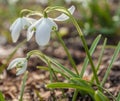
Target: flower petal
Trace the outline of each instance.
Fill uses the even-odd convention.
[[[36,19],[24,17],[24,18],[30,22],[32,24],[36,22]]]
[[[49,26],[47,21],[45,17],[42,22],[38,27],[36,30],[36,36],[35,34],[36,41],[40,46],[44,46],[45,45],[49,42],[50,38],[51,27]]]
[[[30,26],[32,24],[37,20],[31,18],[23,17],[22,20],[22,27],[23,29]]]
[[[14,28],[16,24],[19,20],[21,18],[17,18],[10,27],[10,31]]]
[[[34,33],[34,30],[33,29],[38,27],[42,21],[44,19],[42,18],[40,19],[33,24],[28,28],[27,35],[27,41],[29,41],[32,37]]]
[[[22,31],[22,26],[21,19],[19,19],[16,23],[16,24],[12,30],[11,35],[12,33],[12,38],[13,42],[16,42],[18,39],[20,35],[21,29]]]
[[[51,28],[51,31],[53,27],[56,27],[57,30],[58,28],[57,24],[53,21],[54,20],[50,18],[46,18],[48,24]]]
[[[8,67],[7,70],[9,70],[15,67],[19,61],[21,61],[25,58],[17,58],[12,61],[11,62]]]
[[[70,18],[66,15],[64,14],[62,14],[53,20],[58,21],[64,21],[69,19]],[[68,10],[71,14],[73,14],[75,10],[75,6],[71,6]]]
[[[23,74],[26,70],[27,68],[27,60],[25,60],[25,62],[22,68],[19,70],[18,71],[16,74],[17,75]]]

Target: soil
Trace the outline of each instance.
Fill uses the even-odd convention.
[[[71,101],[74,91],[73,89],[64,89],[62,90],[66,93],[63,95],[61,90],[59,89],[52,90],[45,87],[46,84],[50,83],[49,72],[44,70],[37,69],[36,66],[46,66],[43,62],[36,57],[31,57],[30,61],[29,59],[28,70],[29,72],[25,88],[23,99],[23,101]],[[27,43],[20,48],[18,50],[14,57],[14,58],[19,57],[24,57],[28,51],[35,49],[39,49],[40,50],[47,55],[51,57],[53,57],[57,59],[64,65],[72,70],[71,66],[68,60],[64,50],[60,44],[55,37],[53,37],[50,42],[48,46],[44,47],[38,47],[38,45],[34,42],[34,38],[31,42]],[[16,73],[15,69],[8,71],[5,69],[1,75],[0,73],[0,90],[4,95],[6,101],[18,101],[20,92],[22,77],[23,79],[23,75],[17,76],[16,77]],[[82,44],[77,35],[74,35],[70,34],[63,37],[63,38],[71,54],[77,65],[78,70],[80,71],[85,57],[86,56]],[[119,91],[120,91],[120,52],[117,59],[114,63],[112,69],[108,78],[104,86],[109,91],[113,94],[111,95],[117,96]],[[104,52],[104,56],[102,60],[102,64],[100,65],[100,69],[98,74],[99,76],[100,81],[101,80],[105,74],[107,68],[114,51],[114,49],[112,48],[106,48]],[[6,57],[12,52],[14,48],[17,44],[14,44],[10,45],[2,46],[0,54],[1,58],[0,59],[1,65],[4,64]],[[94,61],[95,64],[97,64],[98,57],[101,50],[100,44],[101,46],[102,41],[101,41],[92,57]],[[83,96],[79,93],[76,101],[92,101],[92,100],[89,95],[87,95]],[[91,76],[91,70],[89,65],[84,76],[85,79],[87,77],[88,81]],[[94,37],[86,37],[89,48],[91,44],[94,39]],[[60,81],[65,82],[66,82],[61,75],[57,75]],[[112,101],[113,101],[111,97],[108,95],[111,100]],[[20,43],[21,39],[24,39],[22,38],[21,38],[18,43]]]

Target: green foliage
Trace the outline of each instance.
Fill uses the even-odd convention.
[[[47,85],[48,88],[72,88],[82,90],[87,92],[91,92],[89,93],[94,94],[94,90],[88,89],[90,88],[84,87],[82,85],[82,87],[79,85],[70,83],[66,83],[56,82],[57,83],[52,83]]]
[[[28,73],[26,70],[26,74],[25,72],[22,82],[21,90],[20,94],[20,98],[19,101],[23,101],[23,97],[25,85],[27,79]]]
[[[100,40],[101,36],[99,36],[101,35],[97,36],[95,40],[93,42],[89,51],[90,53],[91,56],[95,50],[95,48],[96,48],[98,43]],[[89,60],[87,56],[84,60],[83,66],[81,71],[80,76],[82,78],[87,67]]]
[[[3,96],[2,92],[0,92],[0,101],[5,101],[5,100]]]
[[[115,101],[120,101],[120,93],[119,91],[117,98],[117,100]]]
[[[109,101],[109,100],[103,93],[98,90],[94,92],[96,93],[94,95],[95,101]]]
[[[81,71],[80,74],[74,61],[69,51],[61,37],[56,29],[53,26],[53,30],[55,33],[65,51],[70,62],[71,63],[74,70],[74,71],[72,71],[68,68],[64,66],[55,59],[52,58],[42,53],[41,51],[37,50],[33,50],[27,53],[27,58],[26,56],[27,61],[32,55],[35,55],[39,57],[43,62],[47,64],[47,65],[48,66],[43,69],[48,71],[49,71],[50,75],[50,79],[51,83],[46,85],[49,88],[72,88],[76,90],[73,97],[72,101],[75,101],[77,96],[78,92],[86,94],[89,94],[94,101],[109,101],[109,100],[104,93],[104,91],[110,92],[103,88],[103,86],[106,80],[114,62],[118,55],[120,50],[120,42],[119,42],[117,47],[112,58],[105,75],[101,83],[100,82],[98,78],[97,73],[100,67],[100,66],[104,51],[107,41],[105,38],[100,55],[100,57],[98,57],[98,63],[96,67],[95,64],[92,59],[92,55],[96,48],[99,41],[100,41],[101,37],[100,34],[93,42],[93,44],[92,44],[90,49],[88,48],[85,37],[84,36],[81,29],[78,24],[74,17],[71,15],[70,11],[63,7],[59,6],[51,6],[53,7],[48,7],[43,11],[47,16],[47,14],[52,12],[53,11],[58,11],[63,13],[67,15],[70,19],[78,32],[79,37],[81,40],[86,53],[86,57]],[[99,7],[98,2],[98,0],[92,0],[91,4],[90,2],[89,4],[91,12],[95,13],[96,14],[95,16],[99,16],[99,23],[104,26],[104,29],[107,25],[110,29],[112,23],[109,13],[108,5],[105,2],[106,6],[105,11]],[[90,64],[93,75],[93,79],[91,79],[91,81],[84,80],[84,78],[83,77],[88,64],[89,62]],[[27,78],[27,73],[25,73],[22,86],[21,88],[20,99],[19,101],[22,101],[23,94],[26,80]],[[57,78],[57,75],[58,73],[62,75],[68,82],[66,83],[59,82],[59,78]],[[97,89],[93,89],[92,85],[94,85],[98,88]],[[103,20],[107,21],[106,22],[106,24],[103,24]],[[40,66],[38,66],[38,68],[42,69],[44,68]],[[112,96],[114,100],[117,99]],[[32,13],[34,14],[32,15],[38,15],[36,14]],[[92,16],[93,19],[95,17],[93,16]],[[95,78],[95,82],[93,82],[94,80]],[[55,81],[55,83],[52,82]],[[108,94],[112,95],[109,93],[108,93]],[[117,100],[119,97],[118,95],[118,97]],[[75,73],[73,72],[75,71]],[[93,2],[95,3],[92,3]],[[105,13],[106,12],[108,13]],[[91,24],[92,26],[92,23]]]
[[[111,59],[110,63],[108,67],[104,77],[101,83],[101,86],[103,86],[109,74],[113,64],[115,61],[120,51],[120,42],[119,42],[114,53],[112,58]]]
[[[100,1],[102,0],[91,0],[87,1],[89,0],[85,1],[87,2],[85,7],[81,5],[83,7],[80,7],[80,6],[76,4],[78,8],[79,12],[80,11],[83,21],[82,19],[83,23],[83,24],[80,23],[80,27],[82,25],[83,27],[84,33],[87,35],[97,33],[104,34],[102,35],[109,36],[116,35],[119,33],[117,32],[118,30],[116,29],[120,28],[120,24],[119,20],[116,20],[116,21],[112,18],[120,17],[119,14],[120,14],[119,12],[119,8],[116,10],[114,14],[113,13],[111,9],[110,3],[106,0]]]

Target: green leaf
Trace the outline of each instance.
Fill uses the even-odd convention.
[[[96,48],[99,41],[100,41],[101,35],[98,35],[95,40],[94,40],[92,45],[89,51],[90,53],[91,56],[95,50],[95,48]],[[89,60],[87,56],[84,61],[84,62],[81,73],[80,74],[81,79],[82,78],[87,67]]]
[[[51,58],[52,61],[51,62],[57,66],[66,73],[67,73],[73,77],[78,77],[76,74],[66,67],[63,66],[63,65],[56,61],[52,59]]]
[[[37,50],[32,50],[34,51],[30,51],[27,55],[28,57],[32,55],[34,55],[38,56],[41,60],[47,64],[46,58],[47,60],[48,58],[48,60],[51,64],[55,66],[59,69],[61,70],[59,71],[63,71],[63,73],[67,74],[72,77],[78,77],[76,74],[66,67],[65,67],[57,61],[54,59],[47,56],[41,52]],[[54,69],[54,68],[53,67],[53,69]]]
[[[107,39],[105,37],[104,43],[103,43],[101,52],[99,57],[98,62],[96,68],[97,66],[96,71],[97,73],[98,71],[99,70],[102,59],[104,52],[107,41]],[[92,83],[94,80],[94,75],[91,80]]]
[[[47,85],[48,88],[72,88],[84,91],[88,92],[92,94],[94,94],[94,90],[92,90],[88,88],[79,86],[80,85],[70,83],[66,83],[56,82],[57,83],[52,83]]]
[[[84,80],[80,78],[71,78],[70,80],[76,84],[87,88],[92,89],[92,88],[87,81]]]
[[[20,93],[20,97],[19,101],[23,101],[22,98],[23,100],[23,96],[25,85],[27,79],[28,73],[28,71],[26,71],[23,78],[22,83],[21,92]]]
[[[2,92],[0,92],[0,101],[5,101],[5,100],[3,96]]]
[[[95,101],[109,101],[109,100],[103,93],[98,90],[96,91],[95,92],[94,97]]]
[[[117,97],[116,100],[116,101],[120,101],[120,92],[119,92]]]
[[[70,62],[75,71],[78,76],[79,74],[79,73],[77,69],[77,67],[74,60],[71,55],[63,40],[57,31],[55,31],[56,35],[58,38],[61,44],[65,51]]]
[[[80,78],[71,78],[71,82],[78,85],[82,87],[86,87],[85,88],[93,90],[93,89],[89,83],[87,82],[89,81],[86,81]],[[85,93],[89,94],[93,99],[93,94],[90,93],[92,92],[87,92],[83,91],[85,92],[81,91],[81,93],[83,93],[87,94]]]
[[[120,42],[119,42],[116,48],[112,58],[106,72],[104,77],[103,78],[102,83],[101,81],[101,86],[103,86],[109,74],[113,64],[115,61],[119,53],[120,49]]]
[[[42,69],[48,71],[49,71],[48,67],[42,66],[37,66],[38,69]]]

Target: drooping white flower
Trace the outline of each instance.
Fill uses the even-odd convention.
[[[20,32],[27,27],[29,27],[32,23],[36,21],[35,19],[24,17],[19,17],[21,18],[17,18],[10,27],[10,29],[12,37],[13,42],[16,42],[18,39],[20,35]]]
[[[20,0],[7,0],[9,4],[14,5],[15,4]]]
[[[35,37],[37,44],[41,45],[39,46],[43,46],[47,44],[48,44],[48,43],[50,39],[50,34],[52,30],[53,27],[56,27],[56,30],[58,28],[57,24],[53,21],[64,21],[70,18],[66,15],[64,14],[62,14],[56,18],[52,19],[54,18],[48,18],[50,17],[45,18],[43,17],[37,21],[28,28],[27,37],[27,41],[29,41],[33,35],[34,34],[34,30],[35,32],[36,30]],[[69,10],[72,15],[73,13],[75,9],[75,8],[76,7],[72,6],[67,10]]]
[[[42,5],[46,5],[48,2],[48,0],[36,0],[37,3],[41,3]]]
[[[17,71],[16,75],[18,75],[22,74],[26,71],[27,67],[27,59],[25,58],[17,58],[13,60],[12,60],[7,69],[8,70],[12,69],[16,67]]]

